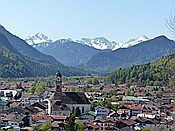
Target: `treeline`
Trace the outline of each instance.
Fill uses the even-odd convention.
[[[39,53],[42,56],[34,57],[28,56],[23,54],[20,52],[9,43],[8,39],[2,34],[0,32],[0,78],[12,78],[31,77],[46,76],[55,75],[55,74],[57,71],[59,69],[63,75],[68,76],[86,75],[90,75],[90,72],[71,67],[65,66],[57,61],[53,58],[43,54]],[[34,54],[37,53],[39,52],[34,50],[36,49],[32,49],[33,52],[30,52]],[[30,47],[26,47],[24,52],[29,52],[28,48]]]
[[[174,81],[175,63],[175,56],[173,53],[172,55],[166,56],[154,62],[146,64],[140,65],[135,65],[127,69],[123,69],[121,68],[118,70],[109,74],[107,77],[107,81],[115,84],[134,83],[138,83],[153,86],[167,85],[171,86],[174,85]]]

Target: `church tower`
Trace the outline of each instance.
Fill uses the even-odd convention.
[[[62,88],[61,90],[62,84],[62,76],[60,72],[59,73],[59,69],[58,72],[57,72],[55,77],[56,77],[55,85],[56,91],[57,92],[62,92]]]

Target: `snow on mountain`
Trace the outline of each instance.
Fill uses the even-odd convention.
[[[29,36],[24,40],[30,45],[37,44],[45,42],[52,42],[52,40],[50,39],[45,35],[41,33],[37,33],[35,34],[34,34],[30,36]]]
[[[113,49],[114,47],[117,43],[113,41],[113,42],[108,41],[106,38],[102,37],[97,37],[93,39],[87,38],[83,38],[80,40],[76,40],[76,42],[86,45],[93,47],[97,49],[102,49],[100,50],[109,49]]]
[[[106,39],[107,38],[102,37],[98,37],[93,39],[87,38],[83,38],[80,40],[76,40],[76,42],[83,44],[99,49],[104,50],[104,49],[108,49],[115,50],[119,48],[127,48],[135,45],[140,43],[141,42],[146,41],[149,39],[144,35],[142,36],[137,39],[132,39],[127,42],[123,43],[117,43],[113,41],[111,42]]]
[[[149,39],[144,35],[142,36],[137,39],[132,39],[127,42],[123,43],[121,47],[122,48],[127,48],[138,44],[144,41],[147,41]]]
[[[114,41],[110,41],[108,40],[104,37],[97,37],[93,39],[89,38],[82,38],[81,40],[77,40],[73,41],[73,40],[69,38],[67,39],[59,39],[55,42],[58,43],[71,42],[75,42],[93,47],[97,49],[103,50],[107,49],[114,50],[121,48],[127,48],[138,44],[144,41],[146,41],[149,39],[144,35],[142,36],[137,39],[131,39],[127,42],[121,43],[117,43]],[[41,46],[45,48],[47,47],[49,43],[53,43],[54,42],[45,35],[41,33],[37,33],[37,34],[32,35],[26,38],[25,41],[30,45],[31,45],[36,48],[36,47],[40,47]]]

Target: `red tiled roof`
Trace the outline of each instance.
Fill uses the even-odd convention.
[[[36,115],[31,118],[35,121],[40,120],[50,120],[52,118],[50,116],[42,115]]]
[[[141,92],[137,92],[136,91],[135,96],[142,96],[145,95]]]
[[[96,124],[92,122],[89,122],[89,126],[91,126],[94,130],[95,128],[95,130],[100,128],[101,127]]]
[[[128,105],[130,109],[135,110],[143,110],[144,106],[138,105],[136,106],[132,105]]]
[[[11,107],[17,107],[22,103],[20,102],[13,102],[15,103],[11,103],[10,106]]]
[[[160,114],[161,117],[166,117],[168,115],[166,113],[162,112]]]
[[[106,93],[108,93],[112,90],[114,89],[111,87],[104,87],[102,91]]]
[[[123,91],[117,91],[117,94],[120,95],[124,95],[126,93]]]
[[[144,108],[148,110],[152,110],[155,111],[156,110],[157,112],[158,108],[156,106],[150,105],[144,105]]]
[[[53,121],[55,122],[51,123],[51,127],[55,127],[58,128],[59,127],[59,123],[61,122],[57,121]]]
[[[121,120],[121,122],[129,126],[131,126],[137,123],[135,121],[131,119],[126,119],[128,120]]]
[[[108,101],[111,101],[113,99],[111,98],[104,98]]]
[[[51,118],[53,118],[55,120],[66,120],[67,118],[67,116],[51,116]]]
[[[8,121],[12,120],[15,115],[15,113],[13,112],[5,116],[2,120],[4,120]]]
[[[120,104],[125,105],[131,105],[135,103],[132,101],[119,101]]]

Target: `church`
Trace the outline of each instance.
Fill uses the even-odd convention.
[[[86,112],[90,111],[90,103],[88,99],[83,92],[62,92],[61,88],[62,86],[62,76],[60,72],[58,71],[56,75],[56,79],[55,84],[56,89],[55,91],[50,97],[47,101],[48,101],[48,114],[50,115],[67,116],[69,117],[74,110],[78,107],[80,108],[81,114]]]

